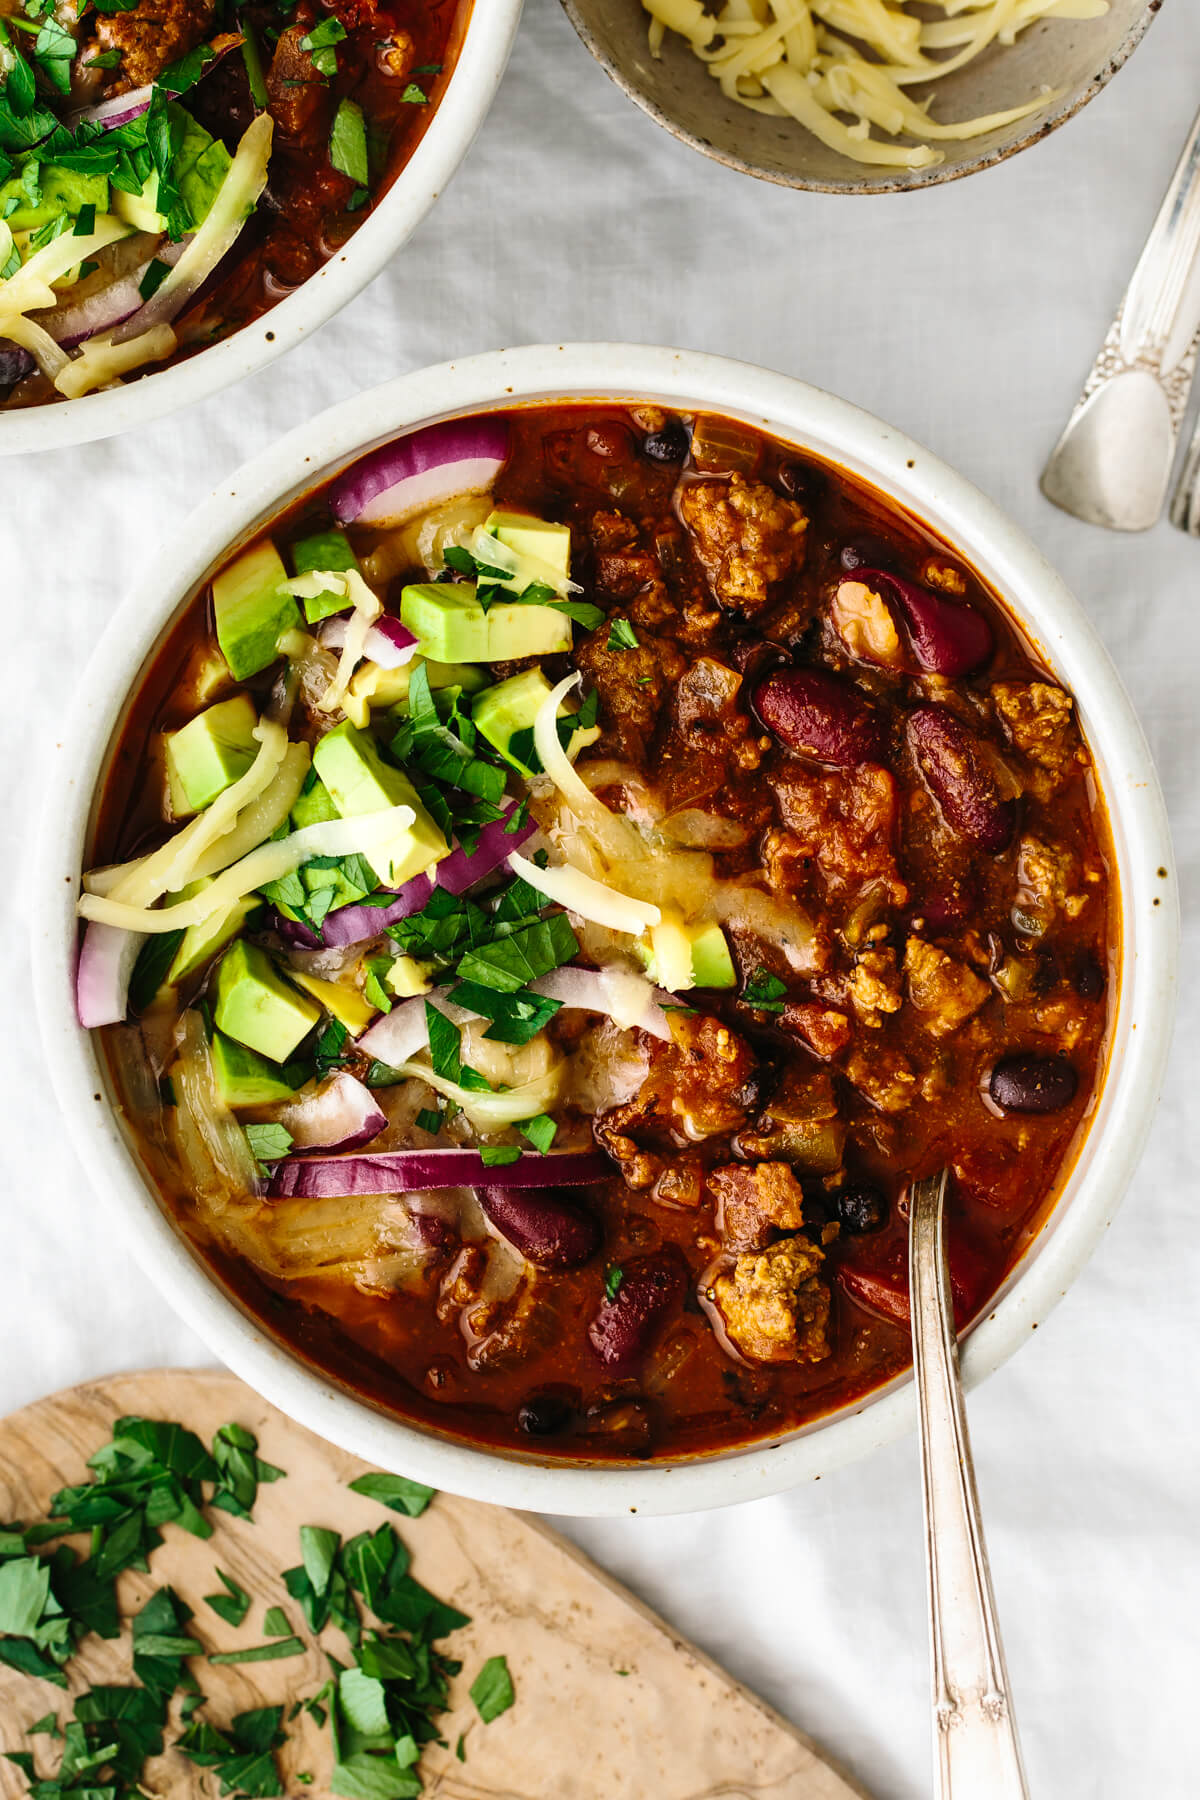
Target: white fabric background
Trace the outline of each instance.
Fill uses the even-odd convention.
[[[209,1360],[117,1242],[63,1139],[32,1027],[21,870],[40,807],[39,754],[71,700],[90,648],[134,572],[219,477],[325,405],[402,370],[500,344],[620,337],[725,352],[804,376],[893,420],[965,472],[1021,522],[1079,592],[1123,672],[1158,755],[1175,829],[1187,922],[1181,1010],[1171,1079],[1148,1152],[1118,1222],[1072,1293],[1020,1356],[973,1398],[971,1418],[999,1597],[1035,1800],[1177,1800],[1196,1795],[1197,1567],[1196,1291],[1200,1290],[1193,1090],[1200,1040],[1194,997],[1200,949],[1200,769],[1196,690],[1200,658],[1200,547],[1163,524],[1148,537],[1121,540],[1068,519],[1040,498],[1035,480],[1113,311],[1200,96],[1200,44],[1194,0],[1175,0],[1117,81],[1064,132],[992,173],[922,195],[867,201],[795,194],[745,180],[678,145],[635,110],[587,57],[554,0],[531,0],[498,105],[453,187],[391,269],[311,342],[242,386],[133,437],[0,466],[4,489],[5,703],[0,713],[0,833],[10,864],[0,890],[0,1077],[7,1156],[0,1319],[0,1411],[111,1369]],[[879,1800],[910,1800],[929,1791],[925,1616],[916,1450],[907,1442],[805,1490],[717,1515],[567,1525],[581,1544],[747,1682],[840,1755]]]

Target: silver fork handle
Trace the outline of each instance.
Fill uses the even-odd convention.
[[[914,1365],[918,1398],[930,1611],[937,1800],[1029,1800],[996,1614],[962,1395],[942,1223],[947,1174],[914,1184],[910,1195],[910,1285]]]

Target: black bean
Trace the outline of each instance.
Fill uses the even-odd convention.
[[[642,444],[642,453],[648,460],[665,465],[680,465],[686,460],[690,445],[690,438],[686,428],[679,419],[670,419],[660,431],[647,435]]]
[[[1074,1099],[1078,1085],[1077,1072],[1071,1063],[1060,1057],[1043,1057],[1032,1054],[1017,1054],[1001,1060],[992,1069],[989,1086],[992,1101],[1005,1112],[1046,1114],[1060,1110]]]
[[[888,1203],[883,1193],[877,1188],[865,1183],[854,1183],[840,1189],[836,1194],[837,1216],[844,1230],[851,1235],[865,1235],[881,1229],[886,1222],[888,1214]]]
[[[556,1435],[569,1424],[572,1414],[572,1407],[562,1395],[547,1392],[530,1396],[520,1407],[517,1416],[518,1427],[526,1434],[537,1437]]]
[[[820,492],[821,478],[815,471],[799,461],[782,463],[777,472],[777,483],[786,496],[794,500],[812,503]]]
[[[1106,986],[1105,973],[1091,952],[1083,952],[1076,965],[1074,983],[1076,991],[1080,998],[1086,1001],[1097,1001],[1104,993]]]

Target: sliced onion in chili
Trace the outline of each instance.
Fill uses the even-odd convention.
[[[514,829],[509,829],[518,806],[514,801],[506,805],[504,818],[485,825],[478,835],[475,848],[469,853],[459,847],[436,865],[436,884],[452,895],[459,896],[476,883],[505,864],[511,853],[517,850],[536,830],[535,824],[528,819]]]
[[[388,1119],[367,1087],[346,1071],[335,1072],[312,1093],[276,1109],[275,1118],[291,1135],[294,1145],[300,1149],[350,1150],[369,1142],[385,1129]]]
[[[358,462],[334,484],[329,497],[333,514],[341,523],[398,524],[419,512],[463,494],[489,489],[503,466],[508,453],[509,429],[504,418],[484,416],[471,419],[449,420],[394,440]]]
[[[87,1029],[122,1022],[126,1014],[129,982],[143,941],[142,935],[97,923],[87,925],[80,948],[76,976],[76,1000],[79,1023]]]
[[[290,1157],[277,1166],[268,1191],[270,1198],[298,1197],[316,1198],[434,1190],[443,1188],[487,1186],[495,1181],[496,1169],[485,1164],[481,1152],[473,1149],[412,1149],[377,1153]],[[503,1167],[503,1179],[507,1189],[587,1185],[610,1177],[614,1167],[604,1152],[589,1150],[578,1152],[524,1153],[514,1162]]]

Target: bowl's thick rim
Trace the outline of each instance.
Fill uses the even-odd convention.
[[[1077,696],[1107,796],[1121,876],[1124,918],[1122,992],[1111,1066],[1084,1149],[1051,1220],[963,1346],[964,1378],[973,1385],[1009,1357],[1064,1293],[1106,1230],[1136,1164],[1160,1090],[1173,1013],[1178,922],[1171,846],[1162,797],[1148,748],[1115,669],[1079,604],[1030,541],[978,490],[916,443],[869,414],[797,380],[724,358],[660,348],[599,344],[501,350],[409,374],[334,407],[258,456],[200,505],[153,561],[113,618],[97,648],[73,707],[71,732],[54,753],[32,900],[34,997],[52,1078],[76,1152],[127,1230],[133,1252],[173,1306],[228,1365],[289,1415],[366,1459],[462,1494],[521,1508],[577,1515],[682,1512],[773,1494],[821,1475],[904,1432],[913,1420],[911,1385],[903,1379],[860,1405],[783,1440],[697,1461],[641,1467],[576,1466],[519,1459],[449,1441],[387,1416],[345,1392],[275,1343],[215,1284],[153,1199],[103,1095],[106,1083],[90,1036],[79,1028],[74,1011],[75,897],[97,770],[134,681],[172,615],[233,543],[248,536],[294,497],[374,444],[428,419],[555,397],[637,397],[724,411],[805,444],[873,481],[957,543],[1009,602]]]
[[[640,109],[677,139],[727,168],[777,185],[805,191],[854,196],[917,192],[960,179],[995,166],[1046,138],[1081,111],[1108,84],[1134,52],[1161,9],[1162,0],[1148,0],[1142,17],[1135,21],[1119,45],[1085,86],[1031,119],[1028,128],[1018,139],[980,152],[976,157],[952,167],[939,165],[898,175],[881,170],[855,177],[849,172],[858,167],[847,160],[847,180],[840,182],[815,179],[768,168],[720,148],[702,136],[684,127],[630,78],[606,50],[579,12],[577,0],[560,1],[583,44],[612,80]]]
[[[449,83],[417,146],[377,209],[373,210],[338,253],[260,319],[188,359],[118,387],[72,400],[0,414],[0,456],[63,448],[123,433],[175,412],[257,372],[322,326],[373,280],[426,216],[465,157],[489,110],[504,74],[521,17],[524,0],[475,0]]]

